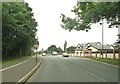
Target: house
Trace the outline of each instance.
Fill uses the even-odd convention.
[[[101,45],[101,43],[99,42],[90,42],[88,43],[78,44],[76,49],[75,50],[75,55],[78,56],[92,56],[94,54],[98,53],[102,54],[104,52],[112,52],[114,48],[113,46],[108,44],[106,45]]]
[[[88,43],[78,44],[76,49],[75,50],[75,55],[78,56],[85,56],[85,53],[90,54],[91,52],[91,50],[90,49],[86,49],[91,45],[101,45],[101,43],[99,42],[90,42]]]
[[[75,54],[76,56],[80,56],[83,55],[84,52],[86,48],[86,45],[89,43],[85,43],[81,44],[78,44],[76,49],[75,50]]]

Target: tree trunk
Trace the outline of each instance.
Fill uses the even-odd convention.
[[[20,48],[20,58],[21,56],[21,46]]]
[[[8,56],[8,49],[5,54],[5,60]]]

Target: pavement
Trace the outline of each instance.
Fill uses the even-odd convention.
[[[98,62],[90,60],[92,59],[87,58],[83,58],[69,57],[52,56],[45,56],[44,58],[43,56],[43,61],[40,68],[36,71],[37,72],[33,74],[27,81],[28,84],[34,82],[42,82],[40,83],[44,82],[95,82],[103,84],[105,83],[107,84],[111,84],[110,82],[112,82],[112,84],[117,84],[116,83],[117,81],[118,83],[118,67],[108,65]],[[106,83],[107,82],[108,82],[110,83]],[[113,83],[114,81],[115,83]],[[94,84],[96,83],[92,83]]]
[[[42,62],[42,57],[41,56],[37,56],[37,63],[36,60],[36,56],[32,56],[34,57],[27,57],[23,59],[23,58],[19,60],[15,61],[9,63],[9,62],[2,65],[3,69],[2,67],[2,70],[0,70],[2,73],[2,80],[3,84],[7,82],[12,82],[17,83],[24,82],[37,70]]]

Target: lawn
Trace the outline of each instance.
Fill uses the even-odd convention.
[[[120,60],[119,59],[115,59],[107,58],[108,59],[102,58],[92,58],[90,59],[96,60],[102,62],[109,63],[107,64],[118,65],[116,66],[120,65]]]

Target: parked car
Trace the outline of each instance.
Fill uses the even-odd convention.
[[[69,54],[66,52],[65,52],[61,55],[64,57],[69,57]]]
[[[42,53],[42,56],[46,56],[46,53]]]

